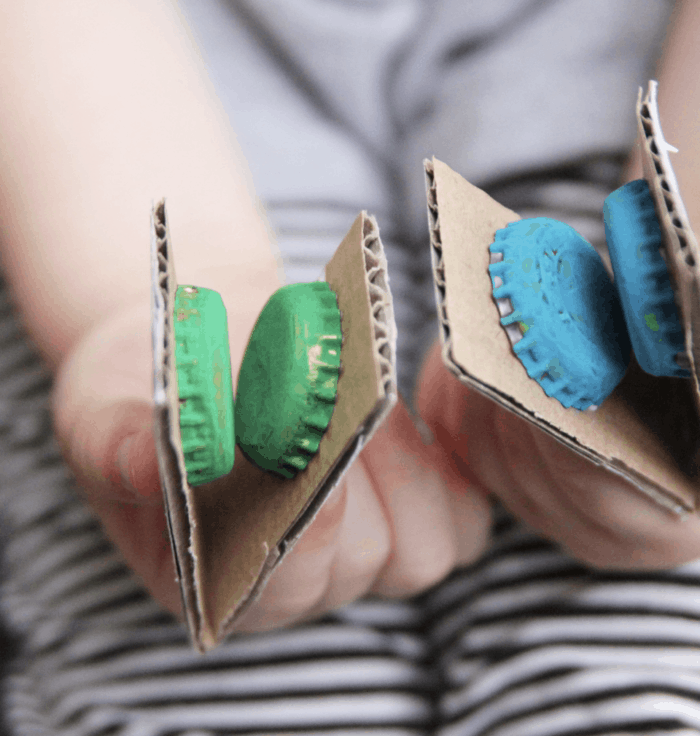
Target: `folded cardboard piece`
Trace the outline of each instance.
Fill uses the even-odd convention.
[[[214,647],[235,629],[236,621],[261,592],[272,571],[290,551],[364,445],[389,412],[397,399],[395,363],[396,331],[384,253],[375,219],[362,212],[325,268],[325,279],[338,297],[343,338],[337,399],[330,425],[307,468],[290,481],[255,468],[237,447],[234,469],[227,477],[193,488],[187,482],[180,433],[176,368],[173,357],[174,338],[172,317],[177,286],[165,207],[161,200],[153,209],[151,235],[155,427],[157,454],[171,544],[187,622],[193,644],[201,653]]]
[[[652,191],[663,232],[666,258],[685,330],[688,359],[694,379],[653,378],[633,364],[622,383],[595,413],[563,408],[557,400],[546,396],[514,354],[507,336],[499,321],[489,274],[489,248],[497,230],[521,218],[498,203],[436,159],[425,162],[433,271],[444,363],[463,382],[532,423],[573,450],[622,477],[659,504],[682,516],[696,509],[698,487],[695,465],[700,429],[698,417],[700,352],[700,321],[699,274],[700,254],[683,206],[660,127],[656,99],[656,82],[652,82],[644,100],[640,91],[637,108],[644,173]]]

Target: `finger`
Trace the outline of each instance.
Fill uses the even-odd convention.
[[[427,449],[432,467],[438,471],[448,491],[447,495],[457,539],[457,566],[468,565],[480,556],[487,544],[491,527],[491,506],[488,489],[491,483],[496,483],[507,475],[497,462],[494,467],[498,477],[484,475],[482,461],[493,453],[493,438],[488,428],[493,420],[494,402],[468,389],[444,365],[441,354],[441,346],[437,341],[428,354],[419,375],[417,405],[420,413],[433,435],[433,441]]]
[[[150,505],[146,506],[107,500],[103,498],[91,498],[90,505],[98,516],[107,535],[116,545],[125,561],[136,575],[142,580],[146,589],[162,606],[179,618],[183,619],[182,601],[170,543],[166,520],[162,505]]]
[[[472,561],[483,549],[489,529],[488,503],[484,497],[471,492],[464,480],[454,483],[455,475],[445,468],[448,459],[438,451],[425,446],[421,437],[404,405],[399,403],[385,424],[378,431],[365,452],[367,466],[384,505],[393,535],[391,556],[372,588],[373,593],[393,597],[414,595],[436,584],[452,571],[457,564]],[[446,482],[445,474],[450,474],[450,482]]]
[[[364,596],[372,587],[378,574],[384,567],[392,551],[392,533],[389,520],[367,467],[366,455],[364,452],[349,471],[347,507],[339,533],[326,591],[312,615],[319,612],[333,609]]]
[[[369,478],[361,462],[356,462],[348,471],[345,479],[322,506],[313,522],[270,578],[260,598],[242,618],[238,626],[240,631],[260,631],[318,616],[361,595],[371,584],[389,552],[390,536],[387,523]]]
[[[417,405],[421,416],[433,433],[435,440],[434,445],[442,449],[439,468],[450,482],[460,477],[469,482],[468,486],[485,493],[487,487],[481,478],[481,461],[492,454],[495,446],[494,438],[490,429],[496,407],[494,402],[467,388],[445,366],[442,359],[440,345],[436,342],[429,353],[420,373]]]
[[[138,504],[160,504],[162,501],[153,429],[153,409],[144,402],[130,400],[106,406],[91,406],[74,413],[73,421],[61,431],[60,435],[65,457],[75,473],[77,481],[85,494],[90,498]]]
[[[59,370],[53,394],[54,418],[58,437],[65,455],[85,495],[107,533],[127,562],[142,579],[153,596],[174,613],[181,614],[181,603],[163,509],[155,449],[152,433],[151,386],[150,306],[146,300],[128,310],[115,314],[107,321],[96,326],[74,349]]]
[[[600,567],[622,569],[665,568],[700,558],[700,518],[695,514],[682,518],[664,508],[620,477],[591,463],[532,427],[533,443],[549,474],[558,502],[569,520],[575,520],[578,529],[564,536],[562,542],[580,559]]]
[[[150,317],[149,304],[145,302],[113,315],[110,319],[95,326],[73,350],[60,369],[54,390],[53,405],[57,435],[65,455],[80,484],[90,496],[135,503],[158,503],[160,499],[156,454],[152,433]]]
[[[447,498],[457,541],[457,552],[456,567],[463,567],[474,563],[484,552],[490,539],[492,524],[492,505],[489,494],[479,485],[458,472],[450,471],[451,464],[446,456],[439,464],[443,467],[442,478],[448,490]],[[443,448],[438,449],[444,453]]]
[[[345,511],[347,499],[347,486],[342,482],[321,507],[315,518],[292,549],[284,558],[270,576],[260,597],[238,621],[236,629],[242,632],[263,631],[290,624],[302,619],[322,598],[327,588],[339,530]]]
[[[487,399],[467,390],[452,376],[447,376],[436,345],[426,361],[424,372],[436,386],[431,393],[423,387],[421,410],[440,443],[452,457],[452,468],[477,482],[501,499],[511,512],[527,524],[563,546],[576,558],[593,566],[620,569],[664,568],[700,558],[700,519],[695,514],[683,520],[661,507],[620,477],[578,455],[538,429]]]
[[[457,552],[457,542],[447,497],[448,492],[438,476],[427,464],[420,437],[404,405],[400,401],[386,422],[378,431],[365,452],[365,460],[373,482],[378,491],[392,530],[391,556],[372,589],[376,594],[394,597],[410,596],[426,589],[445,577],[455,567]]]
[[[84,493],[109,537],[117,546],[126,561],[141,578],[152,595],[169,610],[177,615],[181,615],[181,602],[165,519],[152,431],[151,408],[141,402],[125,402],[91,411],[77,412],[81,418],[72,425],[70,434],[64,435],[67,456]],[[120,447],[127,449],[120,460]]]
[[[135,494],[138,503],[161,503],[160,481],[154,434],[152,410],[150,406],[141,405],[137,407],[123,404],[121,408],[128,416],[121,426],[124,435],[115,443],[117,447],[114,463],[114,470],[122,489]]]
[[[527,524],[568,550],[576,559],[596,567],[619,569],[665,568],[697,558],[700,554],[700,520],[694,516],[684,520],[659,506],[620,477],[588,461],[535,427],[500,409],[495,416],[494,435],[499,439],[495,455],[501,459],[499,467],[509,475],[492,488],[509,510]]]

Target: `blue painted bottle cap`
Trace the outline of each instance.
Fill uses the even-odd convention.
[[[547,395],[557,399],[564,407],[582,410],[601,404],[622,380],[628,366],[631,349],[618,296],[601,260],[593,247],[570,226],[549,218],[541,217],[517,221],[496,232],[495,241],[490,247],[493,262],[489,267],[495,300],[509,299],[513,311],[501,317],[501,325],[512,331],[511,325],[517,325],[522,336],[512,347],[530,377],[537,381]]]
[[[689,377],[690,373],[677,363],[676,356],[685,352],[685,341],[667,268],[661,252],[662,236],[652,197],[647,182],[641,179],[627,183],[609,195],[604,203],[604,220],[607,243],[615,276],[615,283],[620,296],[627,325],[636,357],[643,370],[657,376]]]

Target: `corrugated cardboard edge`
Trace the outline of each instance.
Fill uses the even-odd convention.
[[[386,261],[375,218],[361,213],[326,268],[326,279],[338,296],[344,341],[360,347],[369,364],[353,371],[346,358],[339,381],[339,397],[329,429],[309,467],[290,484],[252,467],[238,450],[233,473],[226,478],[197,488],[195,494],[187,483],[179,433],[176,375],[169,348],[174,344],[172,313],[176,283],[164,205],[161,201],[154,209],[152,221],[154,392],[156,408],[156,435],[159,464],[169,528],[187,623],[193,643],[201,653],[214,647],[235,629],[236,622],[260,593],[274,568],[292,548],[355,458],[397,401],[395,357],[396,353],[396,331]],[[226,508],[236,499],[251,493],[265,493],[265,486],[287,498],[292,486],[303,503],[300,508],[272,509],[274,527],[284,530],[275,540],[257,539],[259,528],[250,530],[255,559],[246,570],[239,570],[232,559],[221,559],[220,551],[231,548]],[[354,379],[361,380],[365,410],[355,407]],[[238,569],[239,580],[220,576],[222,570]],[[343,416],[353,422],[358,410],[365,413],[352,427],[342,425]],[[333,455],[328,450],[341,442],[341,451]],[[229,595],[231,587],[238,591],[232,603]],[[355,320],[349,336],[345,328]],[[357,409],[344,414],[344,406]]]
[[[650,187],[663,234],[665,255],[685,333],[686,353],[692,374],[696,404],[700,412],[700,341],[693,337],[700,334],[700,251],[683,202],[668,152],[674,150],[665,140],[661,128],[657,100],[657,82],[651,80],[645,97],[640,86],[637,104],[638,138],[641,150],[644,176]]]
[[[169,398],[172,392],[174,367],[171,350],[174,344],[172,318],[176,280],[164,199],[153,207],[151,218],[152,333],[153,347],[154,389],[154,431],[160,476],[170,540],[187,623],[189,630],[194,631],[197,625],[196,598],[192,582],[194,578],[194,563],[190,548],[190,522],[188,516],[186,490],[184,480],[184,461],[178,421],[172,421],[172,404]]]
[[[556,400],[546,397],[539,386],[529,378],[513,353],[504,332],[498,324],[488,274],[488,246],[496,230],[520,217],[497,203],[438,160],[425,161],[431,252],[443,360],[448,369],[464,383],[492,399],[505,408],[532,423],[579,454],[621,476],[661,506],[681,516],[695,509],[696,489],[691,479],[685,475],[627,403],[630,387],[624,382],[596,413],[564,409]],[[455,220],[449,224],[453,230],[462,218],[466,224],[472,215],[484,217],[484,222],[470,224],[482,232],[480,237],[484,242],[469,242],[469,235],[457,236],[461,242],[450,244],[453,251],[464,249],[464,263],[470,263],[482,293],[477,312],[469,315],[469,322],[489,325],[488,344],[487,356],[491,357],[493,369],[503,366],[501,386],[497,389],[488,373],[478,377],[466,368],[468,353],[477,349],[485,350],[484,344],[470,344],[468,334],[460,335],[460,348],[456,351],[449,302],[463,304],[463,295],[474,289],[475,284],[461,283],[456,274],[447,273],[443,250],[443,224],[440,217],[448,215]],[[448,213],[440,211],[440,195],[437,182],[438,170],[444,185],[451,189],[449,199],[462,198]],[[594,449],[590,444],[606,448],[607,452]],[[483,273],[479,264],[483,249]]]

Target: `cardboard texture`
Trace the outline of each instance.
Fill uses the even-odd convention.
[[[589,460],[617,473],[659,504],[681,516],[695,510],[698,485],[694,475],[695,460],[700,433],[695,404],[698,382],[696,371],[694,381],[651,377],[632,364],[623,382],[595,413],[563,408],[557,400],[547,397],[537,383],[531,379],[513,352],[494,303],[489,272],[489,245],[494,241],[495,231],[520,218],[437,160],[425,161],[433,271],[444,363],[462,381],[533,424]],[[658,205],[662,201],[667,209],[659,213],[689,346],[700,311],[697,274],[694,263],[698,263],[697,247],[682,206],[668,158],[658,122],[654,84],[644,102],[638,106],[646,175]],[[689,350],[689,359],[694,368],[698,363],[696,348]]]
[[[650,187],[661,226],[664,243],[664,253],[685,332],[685,342],[688,361],[693,378],[694,397],[700,411],[700,294],[698,287],[700,280],[700,254],[697,241],[692,230],[670,161],[669,152],[676,150],[665,141],[661,128],[657,103],[657,82],[651,81],[645,98],[640,87],[637,104],[638,142],[641,148],[644,176]],[[698,341],[693,337],[698,334]]]
[[[384,254],[375,219],[362,212],[325,268],[325,278],[337,296],[340,309],[343,341],[337,403],[328,429],[307,469],[288,481],[255,468],[237,447],[234,469],[227,477],[192,489],[187,483],[179,429],[176,373],[171,351],[173,300],[177,286],[163,201],[154,207],[152,223],[154,390],[157,449],[167,517],[186,618],[193,643],[201,653],[218,645],[235,627],[236,621],[261,592],[273,569],[289,552],[371,435],[391,410],[397,399],[395,365],[396,330]]]

